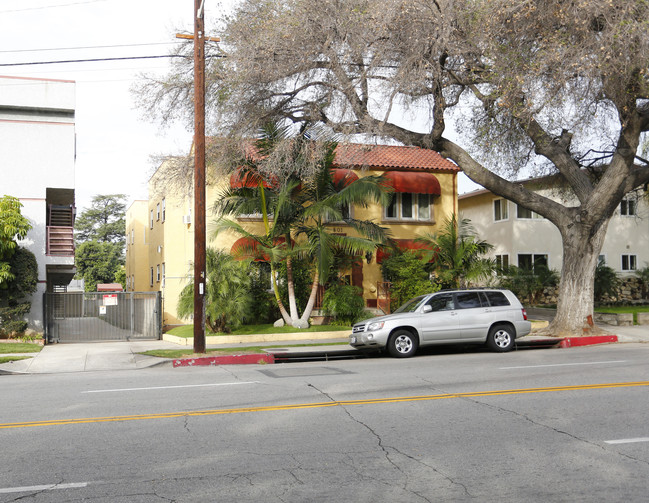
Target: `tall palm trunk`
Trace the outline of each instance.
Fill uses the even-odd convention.
[[[301,318],[299,319],[303,323],[307,323],[308,327],[308,320],[312,312],[314,307],[318,289],[319,283],[319,275],[317,269],[314,275],[314,279],[312,285],[310,296]]]
[[[298,320],[299,316],[296,301],[293,273],[292,260],[290,256],[286,257],[287,279],[287,285],[289,305],[290,317],[292,321]]]
[[[291,325],[292,323],[292,317],[287,313],[282,301],[277,284],[274,264],[271,259],[271,282],[276,301],[282,317],[285,323]],[[259,186],[262,203],[262,217],[267,238],[270,234],[270,229],[265,193],[262,181],[259,181]]]

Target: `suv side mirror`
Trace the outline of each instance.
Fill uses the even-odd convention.
[[[431,310],[433,310],[431,305],[424,305],[422,311],[424,313],[428,313],[433,311]]]

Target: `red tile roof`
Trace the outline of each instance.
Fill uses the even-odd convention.
[[[339,144],[336,150],[335,165],[342,167],[367,167],[401,169],[414,169],[438,171],[449,171],[456,172],[460,171],[459,167],[450,161],[444,158],[436,151],[417,147],[405,146],[371,145],[363,144]]]

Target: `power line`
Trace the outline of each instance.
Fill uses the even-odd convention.
[[[190,56],[177,55],[171,54],[169,55],[145,56],[115,57],[113,58],[97,58],[85,59],[69,60],[47,61],[30,62],[10,63],[0,63],[0,67],[27,66],[40,65],[57,64],[76,63],[97,62],[114,61],[133,60],[150,59],[173,58],[183,58],[190,59]]]
[[[111,48],[134,47],[146,46],[161,45],[167,45],[176,44],[176,42],[156,42],[152,43],[146,43],[128,44],[112,45],[96,46],[78,47],[56,48],[25,49],[11,50],[0,50],[0,53],[16,53],[31,52],[77,50],[96,49]]]
[[[83,5],[93,3],[104,2],[107,0],[88,0],[86,1],[80,1],[63,4],[58,4],[46,6],[25,8],[21,9],[4,10],[0,11],[0,13],[6,13],[21,12],[38,10],[42,10],[52,8],[65,7],[77,5]]]

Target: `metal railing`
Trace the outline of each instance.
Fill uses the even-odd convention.
[[[61,226],[47,226],[47,236],[46,255],[63,256],[74,256],[75,252],[73,227]]]

